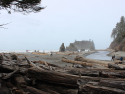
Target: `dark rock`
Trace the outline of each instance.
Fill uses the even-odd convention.
[[[93,41],[89,40],[90,41],[86,41],[82,40],[84,41],[75,41],[74,43],[70,43],[69,47],[66,47],[66,50],[71,51],[75,51],[82,50],[80,51],[91,50],[95,50],[95,46]]]
[[[65,47],[63,42],[62,44],[59,51],[62,52],[66,51],[65,50]]]
[[[71,51],[78,51],[78,50],[74,45],[73,43],[70,43],[69,47],[66,47],[66,50]]]

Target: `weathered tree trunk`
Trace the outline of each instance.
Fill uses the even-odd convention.
[[[125,81],[121,80],[123,81],[117,80],[100,80],[99,85],[105,86],[108,87],[116,88],[120,89],[125,90]]]
[[[73,70],[68,70],[68,73],[71,74],[75,75],[79,75],[79,71],[80,71],[82,76],[87,76],[98,77],[96,76],[107,78],[115,78],[113,77],[125,78],[125,71],[121,70],[117,70],[105,69],[81,69],[83,70],[79,69],[71,69]]]
[[[73,86],[77,87],[77,83],[76,83],[78,78],[80,78],[78,76],[74,76],[61,73],[53,71],[43,70],[36,69],[34,68],[30,68],[28,71],[29,76],[28,74],[28,76],[35,78],[39,80],[47,81],[48,82],[52,83],[59,84],[67,86]]]
[[[115,68],[115,70],[125,70],[125,67],[117,65],[118,64],[113,64],[109,63],[108,66],[110,68]]]
[[[78,89],[79,93],[77,94],[125,94],[125,90],[124,92],[125,88],[125,84],[124,79],[102,79],[104,78],[100,79],[100,81],[98,82],[85,81],[84,79],[79,79],[78,78],[77,83],[79,87]]]
[[[72,60],[62,59],[63,63],[64,62],[75,64],[81,64],[83,66],[87,66],[92,67],[94,65],[86,62],[76,61]]]
[[[46,82],[58,84],[67,86],[76,87],[77,87],[77,79],[81,77],[74,75],[73,75],[62,73],[57,72],[55,71],[41,70],[34,68],[29,68],[28,72],[28,76],[31,77],[32,77],[39,80],[46,81]],[[100,79],[100,77],[91,77],[83,76],[80,78],[88,80],[89,82],[89,80],[92,81],[99,81]]]

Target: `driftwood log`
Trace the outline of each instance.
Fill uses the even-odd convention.
[[[117,79],[113,81],[114,80],[109,79],[111,80],[102,79],[98,82],[87,82],[82,79],[80,80],[81,79],[77,80],[77,84],[79,85],[78,94],[125,94],[125,90],[124,92],[125,88],[125,84],[124,79],[120,80],[117,80]]]
[[[24,85],[22,85],[22,89],[26,92],[30,92],[30,94],[51,94],[46,92],[45,92],[41,90],[36,89],[36,88]]]
[[[53,64],[43,61],[31,61],[34,63],[38,63],[46,65],[45,64],[45,63],[49,65],[47,66],[51,66],[61,68],[63,68],[57,65]]]
[[[117,65],[118,64],[113,64],[109,63],[108,66],[110,68],[114,68],[116,70],[125,70],[125,67]]]
[[[63,63],[64,62],[75,64],[79,64],[83,66],[87,66],[92,67],[94,65],[86,62],[76,61],[72,60],[62,59]]]
[[[108,87],[116,88],[120,89],[125,90],[125,81],[123,79],[122,81],[118,80],[100,80],[99,85],[100,85]]]
[[[79,79],[80,77],[76,75],[67,74],[65,73],[61,73],[54,71],[45,70],[41,70],[34,68],[29,68],[28,71],[28,76],[31,77],[36,78],[34,79],[45,81],[51,83],[62,85],[66,86],[77,87],[77,79]],[[86,80],[91,81],[100,81],[101,78],[99,77],[93,77],[85,76],[81,76],[81,78]]]
[[[106,61],[101,61],[92,59],[84,58],[86,57],[76,56],[77,57],[73,60],[78,61],[80,61],[89,63],[94,64],[99,64],[103,66],[108,67],[108,63],[112,63],[107,61],[105,62]]]
[[[30,66],[31,66],[38,69],[43,70],[43,69],[38,66],[37,66],[26,57],[25,58]]]
[[[28,72],[28,76],[31,77],[36,78],[34,79],[40,80],[51,83],[56,84],[62,85],[66,86],[77,87],[77,79],[81,78],[82,79],[86,81],[86,82],[89,81],[99,82],[101,80],[113,80],[117,79],[121,81],[125,80],[123,79],[119,79],[114,77],[113,79],[113,77],[109,78],[96,77],[82,76],[81,77],[76,75],[72,75],[64,73],[60,73],[55,71],[43,70],[41,70],[33,68],[29,68]],[[38,75],[40,76],[37,76]]]
[[[82,76],[88,76],[97,77],[100,76],[98,77],[111,78],[115,78],[116,77],[121,78],[125,78],[125,71],[123,70],[119,70],[105,69],[71,69],[73,70],[69,70],[68,73],[71,74],[75,75],[79,75],[79,71],[80,71]]]
[[[77,87],[77,80],[79,77],[78,76],[74,76],[70,75],[57,72],[53,71],[44,70],[40,70],[35,68],[30,68],[28,71],[28,76],[32,77],[36,79],[41,80],[52,83],[59,84],[67,86],[70,86]]]
[[[96,85],[97,86],[90,84],[86,84],[86,85],[82,87],[81,92],[80,90],[78,94],[125,94],[125,91],[120,89],[113,88],[107,87]]]

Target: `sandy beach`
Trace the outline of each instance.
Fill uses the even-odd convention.
[[[33,53],[30,52],[26,53],[17,53],[19,57],[20,58],[24,58],[25,55],[30,61],[44,61],[49,63],[58,65],[62,67],[66,66],[64,65],[70,66],[73,64],[67,63],[62,61],[62,57],[65,57],[69,60],[74,60],[74,59],[77,55],[82,56],[86,56],[94,53],[97,51],[91,51],[87,52],[89,51],[84,51],[80,53],[76,52],[72,53],[74,52],[70,52],[66,51],[68,52],[53,52],[53,54],[51,58],[50,53],[47,53],[43,54],[39,52]]]
[[[125,57],[125,52],[121,51],[117,51],[119,52],[111,52],[107,55],[111,56],[115,55],[117,57],[122,57],[120,56]]]

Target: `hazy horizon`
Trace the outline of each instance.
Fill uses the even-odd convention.
[[[69,46],[69,44],[74,42],[75,40],[80,41],[84,40],[88,40],[90,39],[94,41],[95,47],[97,49],[104,49],[108,48],[110,44],[113,40],[110,36],[112,31],[116,24],[116,23],[120,21],[121,16],[125,16],[125,7],[124,5],[125,1],[123,0],[93,0],[95,1],[89,0],[80,0],[76,1],[72,0],[51,0],[53,1],[47,0],[42,0],[42,6],[47,6],[45,9],[38,13],[31,13],[27,15],[24,15],[20,13],[12,12],[12,14],[8,14],[8,12],[3,10],[1,10],[0,15],[0,20],[1,20],[0,24],[4,24],[9,23],[9,24],[4,26],[4,27],[9,29],[6,29],[0,28],[1,36],[0,38],[1,46],[0,50],[58,50],[63,42],[65,46]]]

